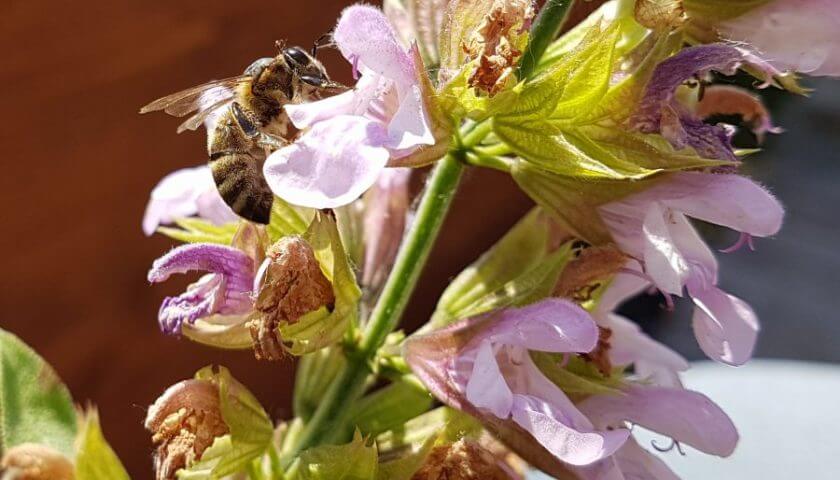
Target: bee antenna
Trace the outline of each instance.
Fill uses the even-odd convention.
[[[275,40],[275,45],[278,50],[282,51],[285,47],[285,41],[281,40]]]
[[[315,57],[317,56],[317,51],[321,48],[325,47],[334,46],[333,39],[333,32],[334,31],[330,30],[319,37],[314,43],[311,52],[312,56]]]

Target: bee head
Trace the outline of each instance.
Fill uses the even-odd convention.
[[[315,50],[311,53],[297,46],[282,49],[283,58],[299,79],[304,83],[318,89],[337,91],[346,90],[346,87],[331,80],[328,75],[325,68],[321,62],[314,57]]]

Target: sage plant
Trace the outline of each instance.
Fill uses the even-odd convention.
[[[152,193],[142,226],[184,243],[153,262],[147,280],[162,283],[175,274],[202,272],[198,281],[163,301],[157,318],[163,333],[216,348],[253,350],[257,361],[297,362],[292,416],[274,419],[225,367],[205,367],[191,379],[177,379],[149,409],[145,424],[154,446],[157,479],[333,480],[520,479],[533,468],[559,479],[674,479],[665,462],[634,438],[633,425],[642,426],[699,451],[724,458],[733,453],[740,436],[724,410],[700,392],[685,389],[679,379],[690,363],[614,310],[638,294],[662,294],[668,307],[684,295],[695,306],[691,321],[698,345],[711,360],[735,366],[749,362],[761,326],[749,303],[720,289],[717,257],[693,225],[692,218],[735,230],[740,239],[726,254],[776,235],[785,211],[770,191],[738,172],[750,151],[733,145],[734,126],[713,122],[716,114],[737,115],[756,138],[781,133],[755,93],[726,81],[732,75],[753,76],[753,87],[805,92],[796,74],[840,74],[840,5],[824,0],[610,0],[575,26],[566,22],[573,0],[548,0],[540,6],[528,0],[385,0],[383,7],[351,5],[342,12],[330,37],[356,82],[346,93],[284,107],[298,132],[291,143],[269,151],[262,171],[275,196],[269,224],[263,226],[238,218],[217,193],[207,166],[180,170],[163,179]],[[448,284],[429,320],[414,333],[399,327],[465,170],[486,167],[507,173],[534,201],[534,208]],[[47,435],[6,451],[4,466],[27,472],[23,454],[65,472],[63,478],[127,478],[89,410],[75,450]],[[425,189],[411,201],[410,177],[425,175]]]

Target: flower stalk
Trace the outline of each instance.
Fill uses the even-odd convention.
[[[575,0],[548,0],[542,8],[534,21],[528,45],[523,55],[519,68],[518,75],[519,79],[527,79],[532,75],[543,54],[549,45],[557,36],[563,27],[565,20],[573,5]]]

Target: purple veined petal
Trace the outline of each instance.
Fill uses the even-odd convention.
[[[398,109],[394,114],[388,125],[388,142],[386,146],[391,150],[396,152],[394,156],[396,158],[409,154],[417,147],[423,145],[434,145],[435,141],[424,107],[420,86],[413,85],[402,99]]]
[[[633,386],[625,389],[625,395],[599,395],[590,397],[579,404],[579,409],[592,420],[596,427],[605,428],[611,425],[618,425],[626,421],[670,437],[706,453],[724,457],[732,455],[738,440],[738,433],[733,423],[723,410],[707,397],[697,392],[682,389],[651,386]]]
[[[746,302],[715,287],[702,288],[694,285],[691,281],[688,286],[688,290],[696,306],[692,321],[693,328],[699,345],[709,358],[731,365],[742,365],[751,358],[760,328],[756,314]]]
[[[679,250],[671,234],[669,224],[673,224],[675,216],[682,214],[665,209],[657,202],[652,202],[649,207],[643,223],[644,247],[643,256],[645,272],[656,282],[656,286],[664,292],[675,295],[682,296],[683,283],[688,274],[689,266],[685,258]]]
[[[750,44],[772,65],[781,70],[790,70],[815,75],[840,76],[840,39],[837,34],[840,29],[840,7],[834,0],[775,0],[731,20],[719,25],[722,35],[729,39]]]
[[[159,321],[164,332],[169,333],[177,333],[184,322],[192,323],[197,319],[217,313],[228,314],[238,314],[247,312],[253,307],[250,295],[253,283],[254,267],[253,260],[242,252],[231,247],[212,244],[188,244],[177,248],[155,261],[148,275],[148,280],[153,283],[165,281],[173,274],[194,271],[212,272],[190,286],[182,295],[165,299],[159,312]]]
[[[495,321],[480,335],[481,341],[489,340],[491,343],[519,347],[529,350],[563,353],[570,352],[589,352],[597,345],[598,337],[597,326],[588,313],[577,305],[569,301],[556,298],[550,298],[524,307],[507,309],[491,313]]]
[[[544,447],[557,458],[566,463],[573,465],[587,465],[605,458],[613,454],[629,437],[629,431],[625,429],[597,432],[581,432],[569,427],[558,418],[558,413],[547,403],[537,398],[530,396],[515,394],[512,410],[512,418],[514,422],[527,431]]]
[[[776,234],[780,230],[784,215],[784,209],[775,197],[755,182],[743,176],[731,174],[722,175],[691,172],[673,174],[674,187],[682,186],[693,194],[667,200],[667,205],[692,217],[756,236],[764,237]]]
[[[505,419],[510,415],[513,402],[513,395],[504,378],[495,357],[492,345],[485,340],[479,347],[473,364],[473,368],[465,389],[466,399],[477,408],[484,409],[501,419]]]
[[[350,62],[367,68],[378,74],[383,75],[395,81],[400,87],[415,84],[413,60],[402,47],[387,19],[381,10],[371,6],[358,4],[346,8],[342,13],[336,26],[333,36],[340,51]]]
[[[264,174],[269,185],[276,195],[292,204],[314,208],[335,208],[352,202],[373,185],[389,159],[388,151],[381,146],[385,142],[386,134],[381,124],[360,117],[348,116],[339,116],[316,124],[293,144],[271,154],[264,165]]]
[[[238,218],[224,202],[217,190],[209,166],[205,165],[197,167],[181,169],[171,173],[163,178],[152,191],[143,219],[143,230],[146,235],[152,235],[159,225],[172,223],[176,219],[197,215],[215,224],[220,224],[236,221]]]

